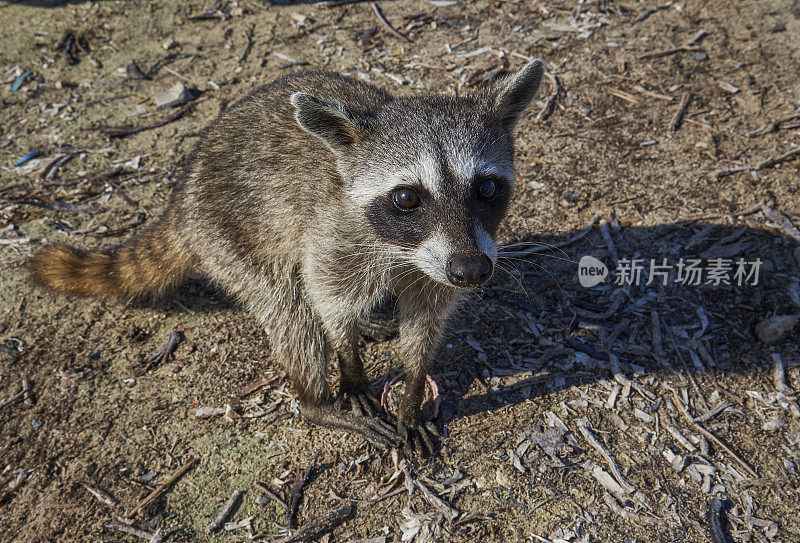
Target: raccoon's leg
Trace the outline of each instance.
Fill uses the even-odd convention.
[[[378,420],[343,411],[336,406],[326,380],[328,364],[329,347],[323,327],[304,294],[299,273],[272,273],[269,278],[269,288],[265,287],[263,277],[256,281],[249,282],[250,287],[242,290],[239,294],[266,325],[271,348],[276,356],[283,364],[298,395],[301,412],[306,419],[321,425],[339,428],[360,433],[376,445],[387,448],[395,444],[395,433]]]
[[[331,326],[326,326],[331,346],[339,361],[340,377],[340,400],[349,399],[352,411],[363,417],[376,417],[380,415],[379,403],[369,390],[369,383],[358,348],[358,342],[360,336],[356,321]],[[386,425],[387,430],[394,432],[392,426]],[[381,420],[379,424],[385,424]]]
[[[322,322],[328,342],[329,354],[338,358],[340,373],[340,388],[337,404],[341,404],[345,399],[349,401],[352,412],[362,417],[374,418],[375,422],[394,435],[394,427],[378,418],[381,412],[378,401],[369,393],[369,383],[358,348],[359,337],[358,316],[363,312],[357,303],[344,303],[325,287],[326,277],[318,277],[319,269],[310,268],[304,275],[307,280],[305,287],[306,294],[312,306]],[[369,305],[368,300],[361,299],[362,304]]]
[[[403,357],[405,369],[405,392],[401,400],[398,418],[398,431],[404,442],[404,449],[409,453],[417,450],[426,457],[434,453],[434,441],[439,435],[435,425],[431,422],[423,423],[421,419],[421,406],[424,396],[427,375],[431,360],[439,344],[444,326],[456,302],[456,292],[452,289],[432,284],[428,284],[409,294],[409,287],[398,300],[400,307],[400,350]]]

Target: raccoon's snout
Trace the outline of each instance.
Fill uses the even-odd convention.
[[[446,267],[446,271],[447,279],[454,285],[458,287],[473,287],[481,285],[491,277],[493,270],[493,265],[492,261],[486,254],[476,255],[463,255],[455,254],[450,257]]]

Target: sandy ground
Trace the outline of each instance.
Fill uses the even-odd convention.
[[[642,2],[381,1],[385,18],[410,41],[389,34],[369,5],[222,3],[207,13],[203,2],[151,2],[0,2],[0,532],[2,541],[133,541],[137,538],[106,528],[193,458],[197,464],[130,523],[175,541],[246,541],[249,533],[275,540],[285,524],[285,509],[272,499],[259,503],[261,481],[285,498],[309,461],[318,460],[299,507],[299,524],[338,507],[353,505],[353,513],[326,541],[398,541],[404,536],[419,541],[710,541],[706,513],[712,497],[724,498],[734,541],[800,541],[800,412],[795,391],[800,387],[800,325],[768,347],[753,330],[768,317],[800,314],[800,242],[790,228],[800,224],[798,132],[800,105],[800,6],[796,1]],[[226,106],[279,75],[308,67],[349,73],[401,94],[425,91],[463,92],[498,74],[521,66],[529,56],[543,57],[560,86],[549,80],[517,128],[519,191],[502,234],[508,256],[491,286],[470,298],[445,340],[432,372],[444,391],[439,421],[446,434],[440,454],[431,461],[414,460],[407,476],[396,464],[396,455],[375,451],[359,437],[310,426],[298,416],[292,393],[257,326],[237,305],[198,277],[156,304],[123,304],[66,299],[31,288],[23,270],[24,259],[49,241],[96,248],[122,242],[158,217],[199,130]],[[761,261],[758,284],[686,284],[648,280],[650,259],[675,265],[682,259],[700,259],[707,273],[713,259]],[[182,82],[197,96],[181,119],[122,138],[110,139],[95,127],[150,125],[177,111],[155,109],[151,97]],[[392,341],[364,343],[376,391],[402,368]],[[576,260],[591,254],[612,269],[609,279],[589,289],[579,285]],[[239,528],[208,535],[205,529],[237,488],[245,493],[231,519]],[[640,284],[616,285],[616,265],[638,257],[646,263]],[[181,340],[170,358],[146,363],[175,330]],[[198,407],[228,407],[239,416],[196,418]],[[413,478],[442,501],[404,490]],[[129,78],[124,70],[133,59],[150,80]],[[81,46],[64,56],[63,39],[70,31]],[[39,151],[38,162],[13,165],[31,150]],[[116,165],[120,175],[105,179],[92,175]],[[242,396],[243,387],[261,378],[263,386]],[[559,248],[519,254],[545,243]],[[113,496],[98,501],[87,486]],[[72,159],[50,170],[61,155]]]

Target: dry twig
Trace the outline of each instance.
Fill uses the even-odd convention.
[[[135,506],[129,517],[133,517],[152,503],[164,493],[194,466],[197,462],[196,458],[190,458],[186,463],[163,483]]]
[[[689,104],[692,98],[692,94],[687,92],[683,96],[679,105],[670,122],[668,127],[670,131],[676,131],[679,127],[688,107]]]
[[[545,75],[551,83],[552,91],[541,111],[537,114],[536,121],[545,121],[551,116],[555,109],[556,103],[557,105],[559,95],[563,93],[564,90],[557,77],[548,70],[546,70]]]
[[[619,263],[619,258],[617,250],[609,229],[608,221],[604,219],[601,219],[599,225],[602,236],[603,237],[609,252],[614,260],[615,266]]]
[[[218,531],[232,514],[240,502],[243,494],[243,492],[239,490],[235,490],[226,504],[224,508],[216,518],[211,523],[206,526],[206,533],[212,533]]]
[[[635,492],[636,488],[629,483],[622,474],[614,458],[596,438],[590,430],[588,421],[585,417],[577,420],[578,429],[585,439],[593,448],[599,452],[609,466],[612,474],[623,489],[629,494]]]
[[[619,89],[613,88],[608,88],[607,92],[612,95],[634,104],[639,104],[639,99],[628,93]]]
[[[373,2],[371,6],[376,16],[389,33],[398,38],[407,42],[412,42],[412,40],[406,36],[397,31],[388,21],[383,14],[380,8],[377,4]]]
[[[800,156],[800,146],[781,155],[776,157],[772,157],[760,162],[756,165],[754,169],[757,170],[767,169],[799,156]]]
[[[0,403],[0,408],[2,408],[15,402],[18,400],[23,398],[24,394],[24,392],[20,391],[19,393],[1,402]]]
[[[665,4],[667,5],[656,6],[645,11],[638,15],[634,21],[636,23],[642,22],[651,16],[659,11],[664,10],[669,8],[670,4]]]
[[[238,58],[238,62],[242,62],[246,60],[247,56],[248,56],[253,44],[253,36],[254,28],[252,25],[249,30],[245,34],[246,44],[244,49],[242,53]]]
[[[368,0],[327,0],[314,5],[319,7],[332,8],[339,7],[345,5],[357,3],[362,3]]]
[[[665,50],[647,53],[643,54],[638,57],[639,60],[643,60],[651,58],[660,58],[674,54],[684,52],[696,51],[700,50],[696,47],[684,45],[679,46]]]
[[[636,85],[632,88],[640,93],[653,98],[665,101],[671,102],[673,99],[673,97],[651,91],[640,85]]]
[[[296,524],[296,518],[303,491],[316,465],[318,457],[314,457],[309,463],[294,485],[291,491],[287,507],[286,525],[290,530],[295,528]]]
[[[783,128],[783,124],[796,120],[800,120],[800,114],[796,114],[788,117],[771,122],[759,129],[750,132],[745,135],[749,138],[774,133]]]
[[[735,460],[754,478],[758,478],[758,475],[750,465],[713,434],[695,421],[675,392],[673,391],[673,397],[676,406],[690,426],[720,447]]]
[[[353,512],[352,506],[349,505],[331,510],[317,517],[312,518],[301,526],[294,534],[276,541],[273,543],[285,543],[308,542],[316,540],[333,530],[344,522]]]
[[[131,535],[143,539],[152,540],[154,534],[150,532],[140,529],[123,522],[113,522],[106,524],[106,528]]]
[[[278,503],[283,507],[288,509],[288,505],[284,499],[269,488],[265,483],[259,482],[255,482],[255,485],[266,495]]]
[[[778,226],[778,228],[790,237],[800,242],[800,230],[781,212],[762,203],[761,208],[762,212]]]
[[[123,126],[112,126],[94,127],[90,130],[95,130],[107,136],[111,139],[124,137],[141,132],[161,127],[165,125],[178,120],[182,118],[193,106],[192,104],[186,104],[177,112],[163,120],[152,124],[139,127],[135,127],[127,125]]]

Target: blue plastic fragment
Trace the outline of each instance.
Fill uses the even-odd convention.
[[[10,86],[10,91],[15,93],[19,89],[22,84],[33,72],[29,70],[24,72],[14,79]]]
[[[15,166],[18,167],[24,164],[39,155],[39,150],[32,150],[20,158],[15,161]]]

